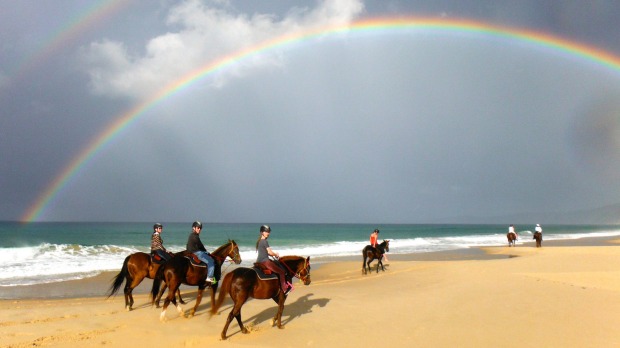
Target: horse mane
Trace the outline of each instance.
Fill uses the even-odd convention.
[[[292,255],[287,255],[289,256],[283,256],[279,258],[279,261],[283,262],[292,261],[299,259],[304,259],[304,257]]]
[[[228,241],[224,244],[219,247],[212,253],[210,254],[218,253],[218,254],[223,251],[222,250],[228,247],[232,244],[236,244],[234,240],[228,239]]]
[[[304,262],[304,267],[306,267],[305,261],[306,262],[307,261],[309,266],[309,258],[304,257],[302,256],[291,255],[287,256],[283,256],[279,258],[279,261],[285,264],[289,262],[293,262],[297,266],[298,266],[300,262]],[[287,267],[291,267],[289,266],[287,265]]]

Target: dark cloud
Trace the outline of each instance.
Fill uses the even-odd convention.
[[[388,34],[370,35],[361,34],[312,40],[270,51],[196,82],[148,110],[109,142],[77,173],[51,203],[42,218],[52,220],[189,221],[199,217],[213,221],[370,222],[408,222],[455,221],[464,216],[488,217],[531,212],[558,212],[592,208],[617,202],[618,189],[613,185],[620,157],[616,140],[619,105],[614,101],[620,82],[617,71],[546,47],[446,34],[415,37]],[[3,197],[0,219],[17,220],[36,198],[89,142],[142,97],[140,88],[158,91],[179,73],[169,72],[193,61],[167,58],[206,54],[209,41],[196,30],[167,20],[176,3],[156,9],[132,4],[41,63],[24,81],[15,81],[13,74],[18,50],[8,39],[2,49],[9,53],[0,70],[9,82],[0,91],[4,114],[0,121],[0,193]],[[348,20],[350,14],[369,16],[382,14],[462,17],[550,32],[579,39],[615,52],[617,31],[611,20],[618,6],[608,1],[581,7],[553,2],[524,2],[505,4],[481,1],[371,2],[360,12],[355,1],[333,18]],[[233,18],[249,28],[267,29],[226,42],[224,32],[213,48],[232,50],[237,40],[262,40],[284,28],[293,28],[319,12],[322,4],[301,2],[292,7],[267,8],[273,3],[261,5],[233,1],[219,8],[222,21]],[[42,35],[43,26],[25,26],[15,22],[1,22],[3,37],[20,29],[20,39]],[[99,73],[105,93],[92,94],[92,73]],[[15,16],[25,16],[28,11],[16,5]],[[181,43],[185,50],[175,51],[174,43]],[[107,50],[112,45],[125,51]],[[145,25],[136,25],[144,15]],[[602,20],[590,24],[598,14]]]

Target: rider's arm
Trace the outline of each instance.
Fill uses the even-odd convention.
[[[279,253],[278,253],[274,251],[269,247],[267,248],[266,249],[266,250],[269,256],[273,256],[274,257],[279,258]]]

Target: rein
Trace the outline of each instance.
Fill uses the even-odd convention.
[[[231,262],[234,262],[234,258],[240,257],[238,253],[234,251],[234,243],[230,242],[230,250],[223,256],[219,255],[218,251],[223,248],[222,247],[218,248],[211,256],[216,259],[220,264],[224,264],[223,263],[229,255],[233,254],[231,258]]]
[[[279,262],[284,265],[291,274],[294,274],[294,276],[305,282],[306,280],[307,279],[302,278],[301,273],[302,272],[307,270],[310,266],[306,259],[304,257],[304,266],[302,270],[298,272],[294,272],[285,262]],[[307,278],[307,277],[308,276],[304,277]]]

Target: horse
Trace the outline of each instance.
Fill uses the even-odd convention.
[[[516,241],[517,237],[516,233],[510,232],[507,233],[507,238],[509,247],[514,246],[516,247]]]
[[[126,257],[120,272],[115,276],[112,284],[108,292],[108,298],[117,293],[124,279],[126,281],[124,289],[125,307],[127,311],[131,311],[134,301],[132,294],[133,289],[139,285],[145,278],[154,279],[161,265],[153,262],[149,254],[142,252],[137,252]],[[178,292],[179,301],[183,304],[186,304],[181,297],[180,290]],[[159,298],[157,300],[159,303]]]
[[[278,310],[272,321],[272,326],[277,323],[278,328],[283,329],[284,327],[281,322],[282,313],[287,296],[281,291],[280,282],[277,278],[275,279],[264,280],[260,279],[256,271],[251,268],[239,267],[226,275],[223,280],[221,289],[216,303],[211,309],[211,316],[215,315],[225,299],[228,293],[233,301],[233,307],[229,314],[225,325],[221,334],[221,338],[225,341],[227,330],[233,318],[235,318],[240,327],[242,333],[247,334],[249,331],[243,325],[241,317],[241,309],[244,303],[251,297],[257,299],[271,299],[278,304]],[[287,269],[288,274],[298,278],[306,285],[311,284],[310,273],[310,257],[305,258],[298,256],[284,256],[279,259],[280,263]]]
[[[378,259],[377,272],[378,273],[380,265],[383,271],[385,271],[382,261],[383,255],[385,252],[389,252],[389,240],[385,240],[376,247],[376,248],[370,245],[365,246],[362,252],[363,256],[363,267],[362,274],[367,274],[367,269],[369,272],[371,271],[370,264],[374,259]]]
[[[152,301],[154,302],[156,297],[159,299],[165,290],[165,286],[161,291],[159,290],[162,280],[167,284],[169,289],[160,316],[160,320],[164,321],[167,308],[170,302],[172,302],[181,316],[184,316],[182,308],[177,303],[174,295],[181,284],[198,286],[198,294],[196,300],[196,304],[190,312],[190,317],[194,315],[201,301],[204,289],[209,285],[211,289],[211,306],[215,301],[215,295],[219,283],[211,284],[206,283],[207,271],[207,267],[194,265],[186,256],[176,255],[163,266],[159,270],[154,280],[151,292]],[[237,243],[233,240],[230,240],[210,254],[215,262],[215,278],[219,279],[221,275],[221,268],[222,264],[227,257],[231,257],[235,264],[241,264],[241,259]]]
[[[532,238],[536,240],[536,247],[541,247],[542,245],[542,243],[543,237],[541,232],[535,232]]]

